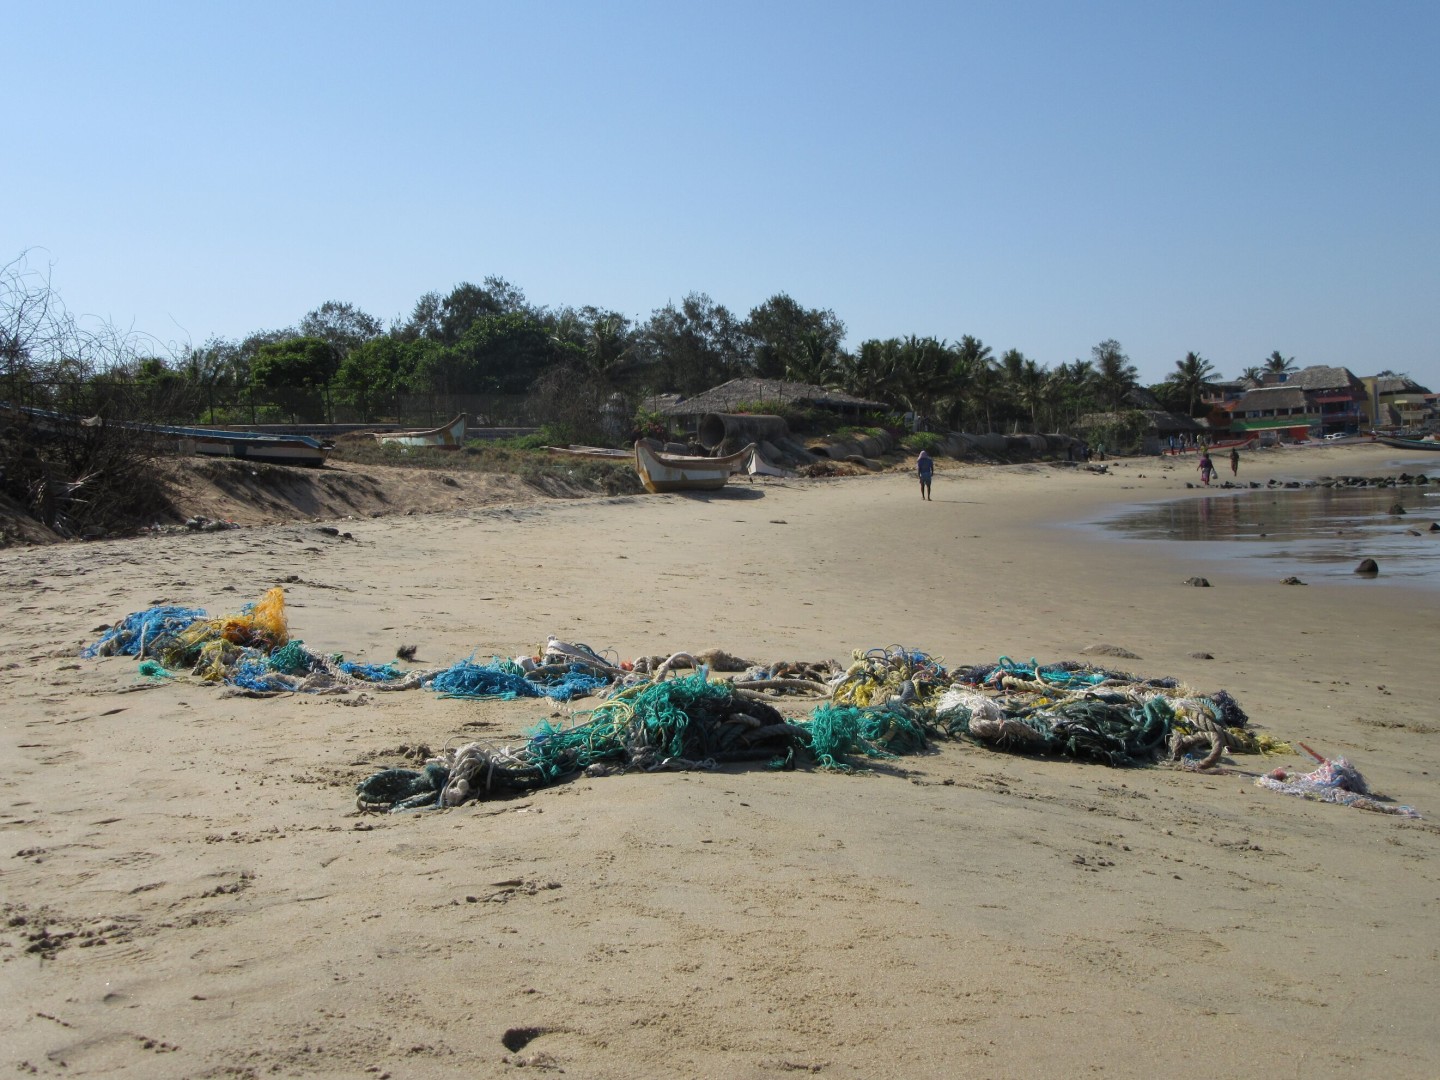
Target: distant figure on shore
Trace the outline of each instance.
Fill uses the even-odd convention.
[[[926,450],[921,449],[917,459],[917,470],[923,500],[931,501],[931,485],[934,467],[934,462]]]
[[[1212,462],[1207,450],[1202,449],[1198,467],[1203,484],[1208,487],[1210,483],[1212,475],[1214,471]]]
[[[1232,448],[1230,455],[1230,463],[1232,471],[1232,476],[1238,476],[1238,468],[1240,457],[1238,452],[1238,448]]]

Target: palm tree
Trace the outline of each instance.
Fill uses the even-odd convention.
[[[1038,425],[1038,410],[1044,399],[1043,390],[1046,373],[1034,361],[1029,359],[1018,349],[1009,349],[1000,357],[999,368],[1002,374],[1006,393],[1015,406],[1029,413],[1032,429]]]
[[[899,379],[896,389],[900,398],[912,412],[925,417],[933,415],[939,403],[949,396],[949,380],[954,355],[945,343],[932,337],[921,338],[911,335],[900,344],[897,368]]]
[[[840,372],[837,366],[837,351],[831,341],[813,329],[803,333],[796,347],[796,354],[786,366],[786,377],[793,381],[832,388]]]
[[[1251,366],[1244,369],[1239,377],[1243,380],[1247,380],[1257,387],[1263,382],[1264,369],[1259,366]]]
[[[973,381],[974,370],[970,364],[958,358],[956,348],[949,349],[950,355],[949,367],[946,378],[946,397],[937,404],[937,415],[942,418],[947,428],[952,430],[961,426],[964,408],[969,397]]]
[[[970,383],[970,397],[977,422],[983,414],[986,433],[993,431],[992,409],[1002,392],[1002,377],[1000,371],[987,358],[984,363],[972,369]]]
[[[1049,372],[1032,360],[1024,357],[1019,373],[1013,382],[1018,403],[1029,411],[1032,431],[1040,431],[1039,414],[1041,406],[1049,400]]]
[[[1185,395],[1188,402],[1188,411],[1191,416],[1196,415],[1196,404],[1216,372],[1212,364],[1201,357],[1198,353],[1190,351],[1184,359],[1176,362],[1176,370],[1170,375],[1168,380],[1175,388],[1178,393]]]
[[[1060,364],[1054,376],[1058,396],[1062,399],[1074,421],[1078,423],[1080,416],[1093,401],[1096,388],[1096,373],[1092,361],[1077,359],[1068,365]]]
[[[841,354],[838,358],[838,379],[843,389],[862,398],[887,400],[895,396],[894,391],[898,378],[899,339],[875,340],[866,340],[854,354]]]
[[[1265,359],[1264,368],[1266,373],[1283,374],[1296,370],[1296,365],[1293,357],[1286,358],[1276,349]]]
[[[635,355],[635,341],[626,317],[612,312],[595,318],[582,341],[586,362],[592,372],[606,382],[611,383],[619,381]]]
[[[1091,349],[1096,373],[1096,386],[1105,404],[1112,409],[1118,409],[1126,394],[1137,385],[1138,372],[1124,352],[1119,342],[1113,339],[1107,339]]]

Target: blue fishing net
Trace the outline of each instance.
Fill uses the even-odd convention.
[[[225,679],[226,684],[261,693],[295,690],[295,676],[273,669],[265,653],[256,649],[247,649],[234,663]]]
[[[205,609],[168,605],[158,605],[142,611],[130,614],[81,652],[87,658],[112,655],[132,655],[141,656],[162,652],[175,645],[179,635],[196,622],[208,618]]]
[[[548,697],[559,702],[587,695],[609,683],[609,678],[579,663],[572,664],[564,671],[536,674],[527,677],[513,661],[495,658],[489,664],[481,665],[467,659],[436,675],[428,683],[429,688],[448,698],[495,698],[507,700],[518,698]]]
[[[541,697],[542,689],[522,676],[503,669],[498,664],[480,665],[468,659],[457,662],[448,669],[437,674],[429,681],[428,686],[446,698],[495,698],[510,700],[520,697]]]
[[[365,664],[347,661],[341,661],[338,666],[340,671],[348,675],[368,681],[375,682],[389,682],[405,677],[406,672],[395,665],[393,661],[383,665]]]

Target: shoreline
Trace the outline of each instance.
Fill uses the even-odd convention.
[[[1187,588],[1194,561],[1058,532],[1052,525],[1124,499],[1184,498],[1177,471],[1128,462],[1107,476],[1032,466],[942,468],[926,504],[907,472],[831,481],[737,483],[713,497],[654,496],[493,506],[352,521],[348,542],[305,524],[0,552],[0,594],[16,617],[0,627],[7,805],[6,916],[30,921],[0,927],[0,1022],[13,1034],[3,1058],[51,1072],[142,1070],[148,1075],[446,1076],[463,1067],[491,1076],[524,1060],[579,1076],[772,1075],[801,1069],[831,1076],[1053,1075],[1089,1069],[1120,1075],[1269,1076],[1279,1061],[1324,1075],[1362,1067],[1410,1077],[1440,1072],[1432,1025],[1440,991],[1429,927],[1440,891],[1440,725],[1433,723],[1433,647],[1440,607],[1434,595],[1234,582]],[[293,634],[313,648],[382,663],[401,642],[418,643],[425,664],[529,648],[550,633],[622,655],[717,647],[752,660],[815,659],[896,643],[931,651],[952,667],[1010,655],[1053,662],[1108,643],[1140,655],[1096,661],[1234,694],[1259,729],[1352,759],[1374,787],[1426,815],[1418,823],[1271,794],[1244,776],[1109,768],[1004,754],[953,741],[864,777],[748,769],[578,779],[521,799],[413,815],[356,815],[352,784],[417,746],[476,739],[502,746],[555,707],[533,702],[446,701],[426,692],[251,701],[184,681],[138,691],[133,659],[77,660],[94,627],[161,600],[227,611],[284,582]],[[27,950],[35,922],[69,934],[49,960]],[[1331,472],[1354,451],[1321,447],[1303,466]],[[521,1027],[546,1031],[512,1052],[501,1037]]]

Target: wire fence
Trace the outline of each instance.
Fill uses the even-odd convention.
[[[362,407],[346,396],[321,388],[264,392],[248,386],[200,385],[181,378],[148,381],[100,377],[43,380],[0,373],[0,401],[82,417],[94,416],[170,424],[224,426],[284,424],[365,424],[434,427],[462,413],[468,414],[471,426],[528,427],[538,423],[534,401],[529,395],[475,394],[403,394]]]

